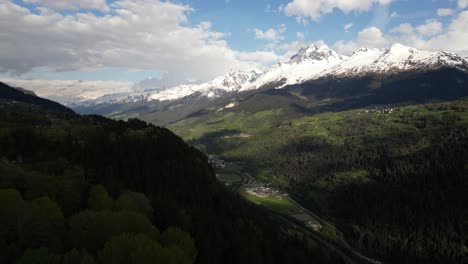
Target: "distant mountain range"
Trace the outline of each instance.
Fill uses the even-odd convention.
[[[433,99],[452,99],[468,95],[465,83],[468,75],[468,60],[454,53],[425,51],[397,44],[385,49],[359,49],[350,56],[341,55],[322,44],[314,44],[301,49],[286,62],[277,63],[265,71],[256,69],[243,72],[232,71],[207,83],[183,85],[164,89],[158,88],[130,93],[109,94],[95,99],[81,98],[65,104],[81,114],[98,114],[118,119],[124,119],[136,117],[157,124],[164,125],[178,121],[202,111],[217,111],[234,107],[241,102],[260,94],[269,94],[284,95],[293,103],[302,107],[311,107],[304,104],[304,100],[314,101],[319,99],[324,101],[319,105],[342,108],[383,103],[398,103],[406,101]],[[256,105],[265,105],[265,102],[260,102]]]
[[[90,107],[102,104],[110,104],[133,103],[141,101],[172,101],[192,96],[211,98],[218,98],[228,94],[257,89],[274,84],[275,88],[282,88],[286,86],[299,84],[318,79],[351,77],[374,76],[378,75],[387,76],[410,71],[416,71],[421,72],[435,70],[442,68],[454,68],[467,71],[468,63],[466,59],[454,53],[442,52],[431,52],[409,47],[399,44],[395,44],[385,49],[374,49],[362,48],[357,50],[350,56],[341,55],[331,49],[324,44],[313,44],[308,47],[302,48],[286,62],[277,63],[265,71],[255,69],[247,71],[231,71],[226,74],[208,82],[200,84],[189,84],[163,89],[151,89],[140,92],[109,94],[95,99],[85,98],[77,98],[64,104],[77,108]]]

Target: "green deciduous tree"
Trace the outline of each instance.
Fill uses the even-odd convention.
[[[152,219],[153,209],[149,200],[144,194],[136,192],[125,192],[119,196],[115,203],[115,209],[123,211],[130,211],[140,213],[146,216],[150,219]]]
[[[120,212],[102,211],[100,212],[84,211],[70,218],[70,239],[72,239],[76,248],[86,249],[92,252],[96,252],[102,248],[107,240],[113,237],[124,233],[137,234],[146,234],[156,239],[159,237],[159,232],[144,215],[131,212]]]
[[[109,195],[107,191],[104,186],[100,185],[95,185],[90,189],[88,201],[88,206],[90,209],[95,211],[110,210],[113,208],[113,200]]]
[[[104,248],[101,253],[103,262],[105,264],[115,264],[158,263],[157,259],[158,253],[161,249],[161,246],[154,240],[150,237],[144,234],[122,234],[122,235],[114,237],[107,242],[106,243]]]
[[[149,236],[142,234],[122,234],[122,235],[114,237],[107,242],[106,243],[104,248],[101,253],[103,264],[150,264],[154,263],[175,264],[190,264],[194,262],[185,251],[174,245],[167,247],[163,247],[157,242]]]
[[[12,261],[21,251],[17,244],[22,230],[23,216],[23,210],[25,203],[21,195],[18,191],[11,189],[4,190],[0,190],[0,263],[7,263]]]
[[[189,258],[192,262],[196,259],[197,252],[194,241],[190,236],[190,235],[177,228],[167,228],[162,234],[161,239],[164,245],[168,247],[174,246],[179,248],[186,253]]]
[[[61,239],[65,232],[65,222],[63,214],[59,206],[53,201],[47,197],[41,197],[30,202],[29,208],[28,208],[24,226],[24,239],[23,243],[29,247],[35,247],[47,245],[50,248],[56,249],[61,247],[62,243]]]
[[[80,251],[76,249],[72,249],[72,250],[64,254],[62,258],[62,264],[94,264],[95,262],[93,257],[89,255],[86,251]]]
[[[38,249],[29,249],[25,251],[25,252],[18,262],[18,264],[60,264],[60,256],[52,254],[45,248],[42,248]]]

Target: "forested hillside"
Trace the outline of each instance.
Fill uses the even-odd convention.
[[[248,172],[260,181],[272,183],[280,189],[287,190],[298,202],[336,224],[354,246],[369,256],[388,263],[467,263],[468,189],[468,100],[422,104],[406,103],[370,106],[343,111],[335,108],[332,112],[316,103],[318,110],[306,114],[303,110],[291,106],[285,91],[276,91],[284,95],[259,95],[250,101],[246,100],[232,109],[196,116],[174,124],[171,128],[193,144],[228,161],[235,161],[242,165],[240,172]]]
[[[126,122],[110,120],[99,116],[81,116],[54,106],[50,108],[42,101],[31,103],[20,98],[2,97],[0,107],[0,263],[289,263],[341,263],[338,259],[314,243],[292,235],[266,211],[247,202],[218,182],[204,154],[189,146],[167,129],[156,127],[135,119]]]

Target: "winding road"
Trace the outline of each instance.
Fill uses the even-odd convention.
[[[317,240],[326,246],[336,251],[342,256],[346,258],[349,262],[356,263],[355,259],[360,263],[382,264],[382,262],[376,260],[363,255],[357,251],[347,243],[343,234],[343,233],[330,223],[325,220],[301,205],[296,201],[290,197],[286,194],[280,194],[281,197],[288,200],[296,206],[303,212],[320,224],[329,228],[335,232],[338,235],[339,239],[336,243],[337,245],[333,244],[328,241],[324,240],[319,234],[305,223],[303,223],[300,225],[285,216],[273,211],[272,212],[279,216],[283,222],[287,222],[289,225],[293,225],[297,229],[299,229],[308,234],[313,236]],[[246,187],[256,182],[248,173],[244,173],[240,175],[242,178],[241,187]]]
[[[285,196],[281,196],[284,198],[289,200],[290,201],[304,212],[321,224],[322,226],[326,226],[333,230],[338,236],[339,238],[339,242],[347,249],[358,257],[363,260],[365,260],[369,263],[378,264],[382,264],[382,262],[369,258],[363,255],[358,252],[353,248],[345,241],[343,233],[340,231],[334,226],[321,218],[314,213],[307,209],[303,207],[298,203],[294,200],[289,197]]]

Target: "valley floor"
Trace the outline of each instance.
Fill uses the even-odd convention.
[[[346,242],[344,235],[332,224],[302,206],[285,192],[280,191],[268,184],[261,183],[254,180],[248,173],[236,172],[232,171],[232,167],[227,163],[223,162],[225,168],[218,168],[217,178],[228,186],[232,186],[234,191],[238,192],[246,199],[251,202],[264,207],[275,213],[287,223],[294,229],[298,228],[321,243],[324,246],[334,251],[338,251],[343,258],[350,263],[365,263],[380,264],[381,262],[364,256]],[[224,170],[227,166],[231,168],[226,174]]]

